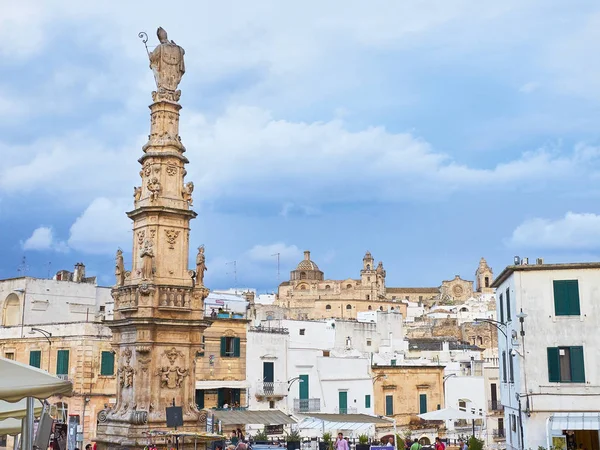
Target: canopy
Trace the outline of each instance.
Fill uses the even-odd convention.
[[[222,435],[214,433],[202,432],[196,432],[174,431],[151,430],[147,433],[151,437],[174,437],[191,438],[198,442],[209,442],[223,440],[225,437]]]
[[[15,402],[27,397],[32,397],[40,399],[45,399],[55,394],[71,395],[73,388],[71,382],[63,380],[51,375],[45,371],[33,367],[0,357],[0,372],[2,375],[0,378],[0,400],[4,400],[10,402]]]
[[[21,433],[22,427],[22,419],[8,418],[0,421],[0,435],[16,435]]]
[[[297,422],[294,419],[279,410],[264,410],[260,411],[242,410],[208,410],[209,413],[214,415],[224,425],[249,424],[260,425],[258,424],[271,425],[279,425],[294,424]]]
[[[550,418],[551,429],[554,431],[573,430],[600,430],[600,413],[596,412],[569,412],[567,413],[555,413]]]
[[[483,416],[464,411],[455,409],[451,407],[433,411],[417,415],[422,419],[427,420],[457,420],[461,419],[470,420],[481,419]]]
[[[0,400],[0,420],[11,418],[22,419],[26,414],[26,401],[27,400],[23,399],[15,403],[11,403]],[[35,407],[34,414],[37,418],[41,414],[42,406],[39,402]]]
[[[350,430],[356,431],[360,429],[366,428],[373,429],[374,424],[384,424],[391,425],[394,421],[380,417],[364,414],[337,414],[315,413],[303,414],[305,418],[299,426],[302,429],[327,429]]]

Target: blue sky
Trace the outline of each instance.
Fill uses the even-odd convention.
[[[361,1],[296,3],[260,0],[249,2],[86,2],[59,0],[5,4],[0,24],[7,38],[0,41],[0,278],[14,277],[25,255],[29,275],[42,277],[82,260],[102,284],[112,284],[114,252],[120,246],[130,258],[131,230],[124,212],[132,207],[132,187],[138,184],[138,159],[148,131],[153,79],[138,32],[145,30],[156,45],[155,29],[162,25],[186,51],[186,71],[183,82],[181,135],[189,157],[188,180],[195,181],[194,206],[199,215],[192,225],[191,243],[205,244],[209,268],[205,281],[211,289],[234,286],[232,261],[237,261],[237,285],[272,291],[277,281],[275,253],[280,253],[283,280],[308,248],[328,278],[357,277],[366,249],[386,265],[389,286],[435,286],[457,274],[471,280],[480,257],[484,255],[497,274],[514,256],[543,257],[549,262],[598,260],[600,249],[600,7],[597,2],[521,1]]]

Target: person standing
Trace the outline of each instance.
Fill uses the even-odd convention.
[[[435,440],[435,450],[445,450],[445,444],[442,442],[440,437],[436,437]]]
[[[418,440],[418,439],[415,438],[413,443],[410,448],[410,450],[421,450],[422,447]]]
[[[336,441],[334,446],[335,450],[350,450],[349,447],[348,443],[344,438],[343,433],[338,433],[338,437]]]
[[[468,450],[468,446],[464,440],[462,439],[460,439],[459,442],[459,449],[462,450]]]

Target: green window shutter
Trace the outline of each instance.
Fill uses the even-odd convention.
[[[101,354],[101,366],[100,375],[106,376],[110,376],[114,375],[114,353],[107,351],[103,351]]]
[[[41,366],[41,351],[37,350],[33,351],[30,351],[29,365],[33,367],[40,368]]]
[[[69,350],[57,350],[57,364],[56,375],[68,375],[69,367]]]
[[[584,361],[583,346],[575,346],[569,348],[570,357],[571,377],[571,382],[581,383],[585,383],[585,372]]]
[[[423,414],[427,412],[427,395],[425,394],[420,394],[419,396],[420,410],[420,414]]]
[[[386,397],[385,410],[385,415],[388,416],[393,416],[394,412],[394,407],[393,396],[391,395],[387,395]]]
[[[225,402],[224,388],[219,388],[217,391],[217,407],[222,408]]]
[[[298,384],[299,382],[299,398],[302,400],[308,400],[309,398],[309,375],[301,375],[300,374]]]
[[[548,374],[549,382],[560,382],[560,372],[559,353],[559,349],[555,347],[553,348],[547,348],[548,370]]]
[[[195,398],[196,404],[198,409],[204,409],[204,390],[197,389],[195,392]]]
[[[347,414],[348,410],[348,404],[347,391],[339,391],[338,394],[338,404],[339,414]]]
[[[365,408],[370,408],[371,406],[371,396],[367,394],[366,396],[365,394]]]
[[[510,293],[510,288],[507,288],[505,292],[506,294],[506,311],[507,322],[509,322],[512,320],[511,316],[511,312]]]
[[[241,401],[241,390],[239,389],[232,389],[232,400],[234,404],[240,405]]]
[[[507,366],[506,351],[503,351],[502,354],[502,380],[505,384],[507,381]]]
[[[241,353],[241,339],[239,338],[234,338],[233,345],[234,343],[234,351],[233,356],[236,357],[240,357]]]
[[[503,323],[504,323],[504,306],[503,295],[504,294],[500,293],[499,298],[499,304],[500,322]]]
[[[566,285],[568,302],[568,309],[570,315],[580,315],[580,300],[579,295],[578,280],[569,280]]]
[[[514,383],[514,360],[512,356],[509,356],[509,379],[510,383]]]
[[[226,356],[226,346],[227,340],[226,342],[226,337],[221,337],[220,354],[221,358],[222,357]]]
[[[553,280],[554,293],[555,315],[580,315],[580,302],[579,295],[578,280]]]

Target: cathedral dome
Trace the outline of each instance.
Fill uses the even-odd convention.
[[[319,269],[316,263],[311,260],[310,259],[310,251],[305,251],[304,254],[304,260],[303,260],[297,265],[297,269],[295,270],[313,270],[318,271]]]

